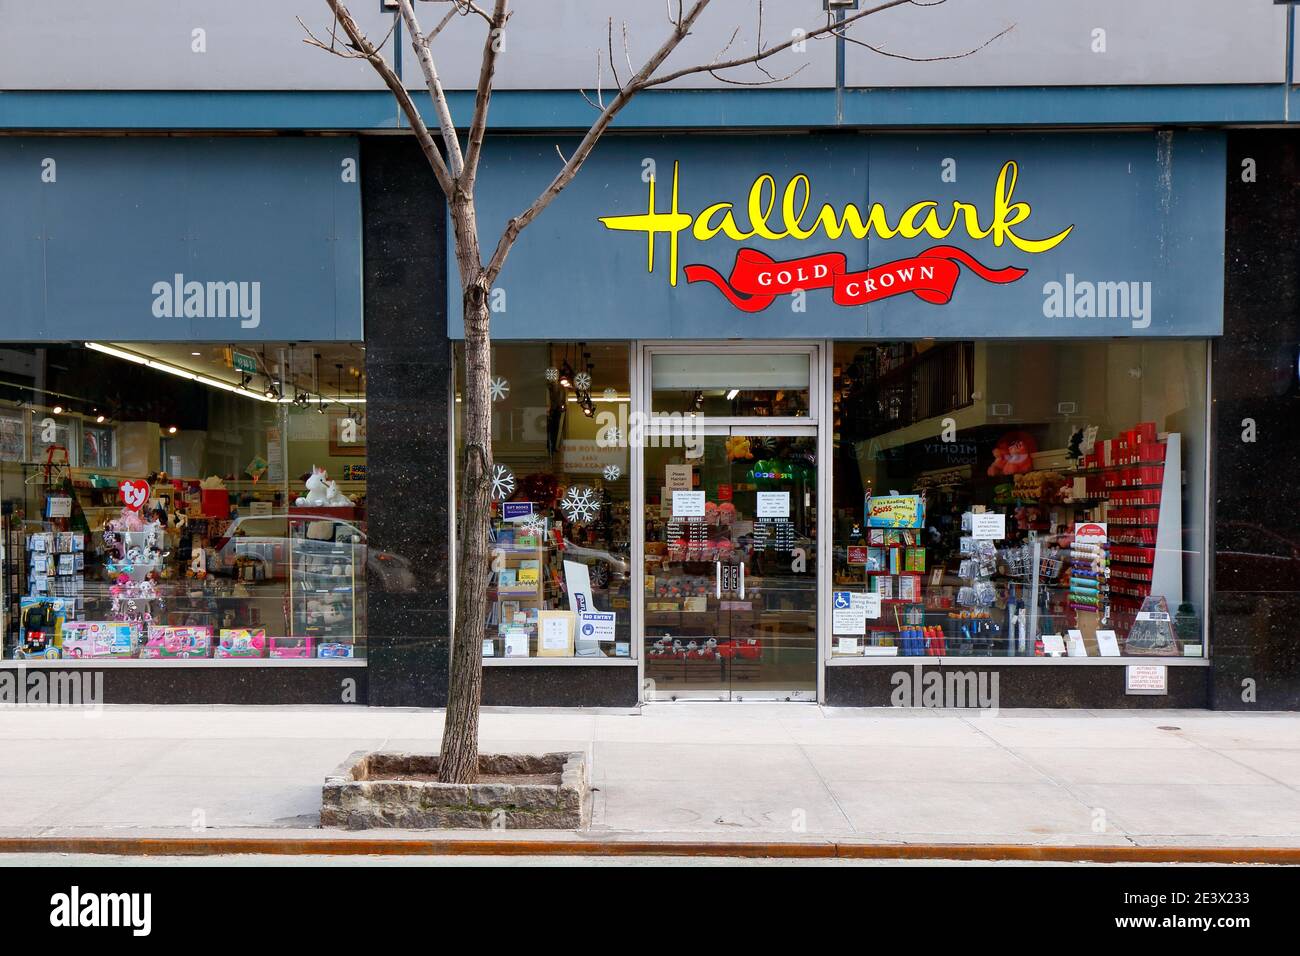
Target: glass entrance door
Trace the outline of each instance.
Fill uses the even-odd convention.
[[[817,444],[815,427],[791,427],[788,433],[742,425],[699,437],[694,447],[644,448],[644,640],[646,699],[816,699],[818,602],[817,553]]]

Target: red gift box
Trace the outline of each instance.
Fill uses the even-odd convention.
[[[228,518],[230,514],[229,493],[226,489],[201,489],[200,493],[201,509],[204,516],[216,518]]]

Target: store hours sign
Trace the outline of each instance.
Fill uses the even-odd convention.
[[[523,233],[501,278],[511,308],[492,317],[497,338],[809,338],[1212,336],[1221,333],[1225,140],[1220,133],[1167,133],[910,136],[617,137],[604,141],[549,211]],[[479,218],[489,230],[504,225],[554,174],[555,142],[503,136],[482,169]],[[459,299],[451,295],[449,329],[460,337]],[[574,302],[600,303],[601,321],[570,306]]]

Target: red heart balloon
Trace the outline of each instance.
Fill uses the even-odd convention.
[[[143,480],[126,480],[119,483],[119,493],[123,502],[128,509],[138,512],[148,502],[150,495],[150,486],[148,482]]]

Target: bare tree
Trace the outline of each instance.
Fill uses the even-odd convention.
[[[710,0],[667,0],[668,36],[637,70],[632,68],[625,23],[620,37],[626,78],[620,76],[615,50],[615,23],[607,21],[607,50],[597,56],[600,76],[607,65],[613,81],[608,101],[600,82],[593,98],[583,94],[599,113],[570,157],[560,156],[561,166],[548,186],[491,241],[479,235],[475,189],[486,133],[495,72],[510,11],[508,0],[494,0],[490,11],[471,0],[439,0],[449,7],[433,30],[424,33],[410,0],[398,0],[398,7],[431,100],[431,117],[428,121],[382,52],[388,37],[372,43],[340,0],[325,0],[334,17],[327,39],[307,30],[305,42],[342,57],[366,60],[394,95],[449,205],[463,306],[465,373],[462,398],[464,444],[459,470],[456,604],[448,699],[439,768],[440,779],[447,782],[472,783],[478,771],[478,736],[482,673],[481,642],[490,569],[489,531],[491,467],[489,295],[519,234],[572,182],[613,120],[638,93],[703,73],[725,82],[756,86],[789,78],[772,76],[761,64],[769,58],[806,41],[845,35],[853,23],[915,0],[888,0],[841,18],[829,13],[824,23],[793,33],[786,41],[767,45],[762,40],[763,3],[756,2],[758,35],[753,53],[726,57],[740,30],[710,62],[661,72],[662,65],[688,36]],[[462,141],[436,67],[432,42],[456,15],[481,18],[485,31],[473,112]],[[762,77],[751,82],[722,75],[747,65],[756,65]],[[870,46],[877,53],[909,59],[949,59],[909,57]]]

